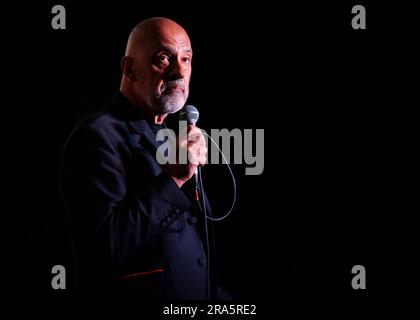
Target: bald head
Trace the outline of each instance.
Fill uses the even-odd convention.
[[[173,21],[169,19],[160,17],[155,17],[143,21],[134,27],[130,34],[127,44],[125,55],[133,55],[144,47],[149,45],[159,39],[171,37],[187,44],[191,47],[190,40],[186,32],[180,25]]]

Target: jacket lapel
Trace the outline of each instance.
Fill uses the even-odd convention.
[[[142,119],[140,120],[130,121],[126,121],[130,135],[137,135],[139,138],[138,143],[139,143],[148,149],[151,153],[155,154],[156,150],[158,147],[155,136],[152,130],[146,120]]]
[[[121,93],[117,92],[112,101],[111,104],[106,107],[118,119],[125,122],[127,126],[129,143],[135,158],[141,157],[138,160],[146,161],[148,166],[151,168],[154,175],[160,174],[161,168],[156,159],[156,151],[158,147],[155,136],[152,130],[140,110],[133,106],[129,100]]]

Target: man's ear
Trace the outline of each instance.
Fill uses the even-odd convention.
[[[134,70],[134,62],[132,58],[128,56],[124,56],[121,61],[121,68],[124,75],[132,81],[136,81],[136,76]]]

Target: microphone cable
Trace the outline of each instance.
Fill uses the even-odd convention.
[[[215,218],[208,216],[206,211],[206,207],[204,193],[203,183],[201,173],[201,169],[199,166],[198,175],[198,179],[200,183],[201,192],[201,196],[203,205],[203,211],[206,218],[212,221],[221,221],[225,219],[230,215],[234,208],[236,203],[236,198],[237,190],[236,181],[234,175],[230,166],[225,156],[217,144],[212,137],[207,134],[206,132],[202,131],[205,136],[207,136],[216,147],[221,155],[227,166],[229,170],[232,179],[233,195],[232,205],[227,213],[221,217]],[[207,229],[207,224],[206,227]]]
[[[201,201],[197,199],[198,206],[204,216],[204,222],[205,236],[207,251],[206,276],[206,295],[210,294],[211,295],[206,297],[211,299],[215,293],[212,294],[212,289],[215,290],[210,284],[211,281],[210,276],[210,266],[211,254],[209,234],[208,220],[215,221],[221,221],[225,219],[230,215],[234,208],[236,203],[236,198],[237,190],[236,181],[234,175],[230,166],[225,156],[213,138],[209,136],[206,132],[202,131],[204,135],[208,137],[216,147],[227,165],[232,178],[233,194],[233,199],[232,204],[228,212],[223,216],[218,218],[214,218],[207,215],[207,211],[206,200],[204,195],[204,191],[203,182],[201,171],[201,167],[197,167],[197,177],[196,186],[199,182],[200,187]]]
[[[202,131],[204,135],[208,137],[216,147],[227,165],[232,178],[233,194],[233,199],[232,204],[228,212],[223,216],[218,218],[214,218],[207,215],[206,199],[205,201],[203,182],[201,171],[201,167],[197,167],[197,177],[196,186],[198,182],[200,186],[201,204],[199,199],[196,199],[198,204],[199,209],[203,213],[204,217],[204,222],[205,236],[207,251],[206,278],[206,296],[210,293],[210,297],[206,297],[211,299],[215,293],[212,294],[212,289],[215,290],[210,284],[211,281],[210,276],[210,258],[211,254],[208,223],[208,220],[215,221],[221,221],[225,219],[230,215],[234,208],[236,203],[236,195],[237,191],[236,182],[234,175],[230,166],[225,156],[213,138],[209,136],[206,132]],[[213,245],[213,251],[214,249],[214,243]]]

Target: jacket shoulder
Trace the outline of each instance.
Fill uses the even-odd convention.
[[[90,113],[81,118],[74,128],[71,135],[87,135],[87,139],[91,135],[97,135],[106,140],[110,139],[116,139],[121,140],[118,137],[122,138],[127,136],[128,130],[126,122],[120,119],[116,118],[113,114],[108,111],[104,110],[98,110]]]

